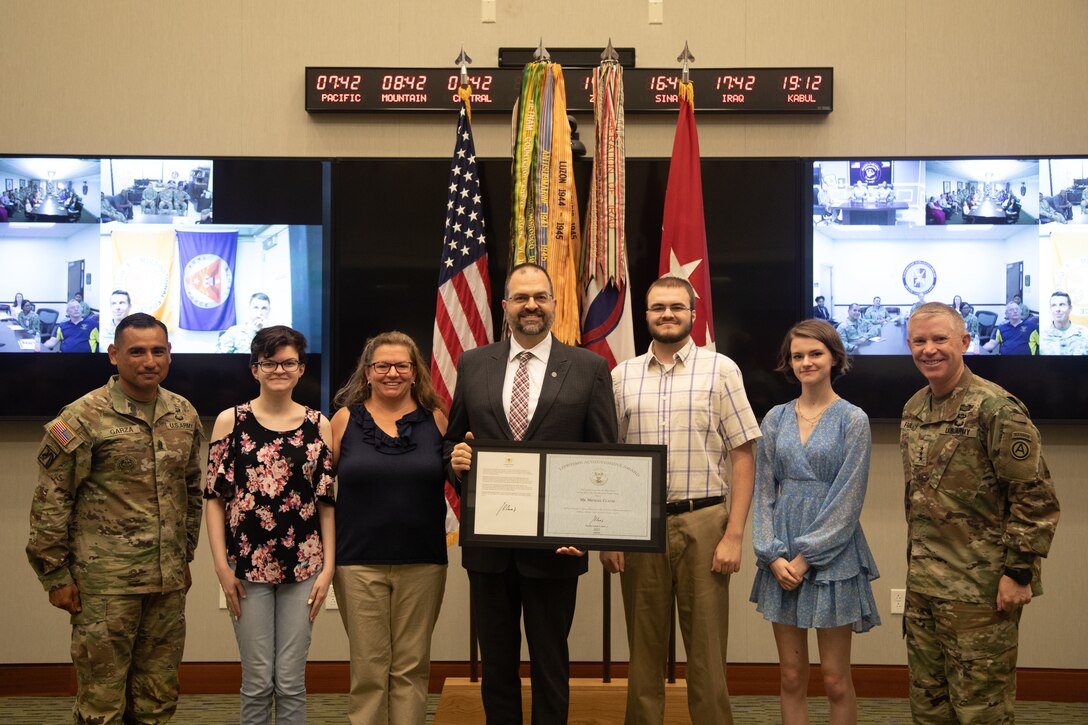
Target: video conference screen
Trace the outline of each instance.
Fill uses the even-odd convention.
[[[0,268],[0,353],[105,353],[116,325],[125,315],[143,311],[167,324],[174,353],[249,353],[249,343],[259,327],[276,324],[290,325],[306,334],[312,354],[322,352],[321,314],[324,283],[321,225],[278,224],[275,206],[245,223],[217,224],[214,215],[215,174],[212,160],[158,159],[0,158],[0,252],[6,261]]]
[[[906,321],[913,308],[925,302],[940,301],[954,306],[963,316],[972,339],[969,352],[978,355],[1068,356],[1088,354],[1088,158],[964,159],[868,161],[860,160],[815,160],[813,164],[810,316],[829,316],[854,354],[862,356],[907,356]]]

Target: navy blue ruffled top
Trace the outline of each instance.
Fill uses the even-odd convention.
[[[397,436],[390,436],[379,427],[364,405],[349,406],[349,422],[341,439],[336,508],[336,566],[429,563],[446,564],[445,515],[443,441],[431,411],[419,407],[397,420]]]

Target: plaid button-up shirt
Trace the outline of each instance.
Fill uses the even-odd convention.
[[[612,372],[619,427],[619,442],[634,444],[666,444],[668,448],[668,501],[723,496],[729,491],[727,453],[733,448],[761,437],[759,427],[746,396],[740,371],[735,363],[723,355],[699,348],[691,340],[675,354],[672,366],[662,365],[654,356],[652,346],[646,354],[620,363]]]

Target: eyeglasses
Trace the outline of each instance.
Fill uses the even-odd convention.
[[[538,305],[542,306],[547,304],[552,297],[551,293],[539,293],[531,296],[523,294],[516,294],[508,297],[508,302],[518,306],[524,306],[531,298]]]
[[[662,304],[656,304],[648,307],[648,312],[657,315],[664,314],[666,310],[675,315],[679,315],[692,309],[682,304],[675,304],[667,306]]]
[[[411,362],[399,362],[395,363],[383,362],[370,363],[370,368],[379,374],[387,374],[391,369],[395,369],[399,374],[406,374],[412,371],[414,364]]]
[[[289,359],[283,361],[263,360],[254,364],[264,372],[269,373],[274,372],[281,367],[284,372],[293,372],[299,369],[302,363],[297,359]]]

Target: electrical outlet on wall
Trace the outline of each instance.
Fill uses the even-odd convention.
[[[890,589],[890,614],[903,614],[905,607],[905,589]]]

